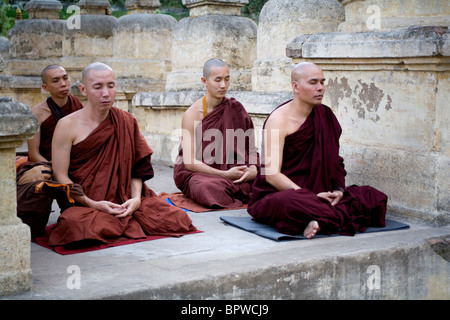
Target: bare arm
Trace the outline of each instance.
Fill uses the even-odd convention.
[[[282,119],[272,115],[266,123],[265,129],[264,150],[266,158],[266,162],[263,173],[266,179],[272,186],[281,191],[291,189],[299,189],[301,188],[285,175],[281,172],[281,168],[283,160],[283,152],[285,139],[287,134],[284,128]]]
[[[42,161],[49,161],[52,159],[47,159],[41,155],[39,150],[40,144],[40,139],[41,123],[46,120],[49,115],[49,111],[46,112],[45,107],[43,103],[34,107],[31,110],[38,120],[39,124],[39,131],[31,139],[27,140],[28,150],[28,155],[31,161],[35,162]]]
[[[39,125],[39,130],[33,137],[33,138],[27,140],[28,150],[28,156],[30,160],[34,162],[48,161],[51,159],[47,159],[42,156],[39,151],[40,141],[40,127]]]

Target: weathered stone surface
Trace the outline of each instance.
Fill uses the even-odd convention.
[[[450,23],[450,3],[445,0],[431,0],[427,1],[419,0],[388,1],[384,0],[338,0],[345,7],[345,21],[339,25],[339,31],[355,33],[359,32],[374,31],[382,31],[393,30],[413,26],[448,26]]]
[[[431,57],[450,56],[450,46],[448,36],[450,34],[448,26],[437,26],[435,27],[411,27],[399,30],[352,33],[333,32],[308,35],[300,35],[287,45],[287,55],[292,58],[372,58],[420,57],[424,56]]]
[[[5,137],[34,134],[38,129],[38,122],[35,116],[31,112],[29,107],[22,103],[13,101],[11,98],[4,98],[0,97],[0,137]]]
[[[199,16],[212,14],[217,15],[232,15],[239,16],[241,7],[248,3],[248,0],[182,0],[183,5],[190,9],[190,17]]]
[[[256,46],[257,28],[255,23],[250,19],[243,17],[219,15],[209,15],[183,19],[176,24],[171,37],[172,45],[172,70],[167,78],[166,91],[197,90],[203,90],[203,85],[200,80],[204,63],[211,58],[221,58],[230,66],[231,76],[231,90],[247,90],[251,88],[251,70],[253,62],[256,57]]]
[[[59,13],[63,7],[63,6],[59,1],[55,0],[32,0],[25,3],[24,9],[29,15],[29,19],[59,19]]]
[[[129,11],[131,13],[155,13],[155,10],[159,8],[161,5],[159,0],[126,0],[125,2],[125,6]]]
[[[21,146],[24,138],[31,137],[38,129],[38,122],[35,116],[31,112],[28,106],[8,98],[0,97],[0,162],[2,165],[0,168],[0,210],[0,296],[15,293],[22,292],[30,289],[32,284],[30,264],[30,232],[29,227],[23,224],[16,214],[17,199],[16,198],[16,191],[15,148]]]
[[[108,11],[107,9],[111,6],[108,0],[79,0],[78,5],[81,9],[82,14],[95,15],[105,15],[109,12]]]
[[[63,33],[65,22],[60,20],[33,19],[31,20],[24,20],[16,21],[14,28],[9,31],[8,35],[10,39],[9,49],[10,59],[12,60],[25,58],[34,60],[52,58],[58,58],[62,56],[62,47]]]
[[[291,91],[290,80],[290,70],[292,66],[292,60],[286,57],[286,46],[294,38],[303,34],[310,34],[322,32],[330,32],[337,31],[338,26],[344,19],[344,9],[336,0],[269,0],[264,6],[260,14],[260,18],[258,28],[257,51],[257,59],[253,65],[252,86],[254,91],[266,92]]]

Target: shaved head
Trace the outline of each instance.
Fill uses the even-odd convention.
[[[316,64],[309,62],[301,62],[294,66],[291,72],[291,82],[298,81],[304,78],[308,71],[311,70],[315,69],[316,70],[320,70],[320,69]]]
[[[47,73],[48,70],[60,68],[65,69],[59,65],[53,64],[54,65],[50,65],[46,67],[45,67],[41,73],[41,75],[42,83],[46,84],[48,80]]]
[[[223,60],[215,58],[209,60],[204,64],[203,71],[203,77],[207,78],[206,79],[210,76],[211,72],[211,69],[214,67],[223,67],[228,66]]]
[[[81,83],[86,84],[86,81],[90,70],[102,71],[109,70],[113,72],[112,68],[105,64],[100,62],[94,62],[86,67],[82,72],[82,74]]]

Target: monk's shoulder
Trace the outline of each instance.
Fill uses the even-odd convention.
[[[36,105],[31,108],[32,113],[35,115],[39,122],[40,123],[42,123],[47,117],[51,115],[51,112],[45,100],[42,102]]]
[[[231,108],[235,111],[238,111],[243,113],[247,113],[246,109],[245,108],[242,103],[234,98],[229,98]]]
[[[202,99],[198,99],[200,100],[195,101],[185,112],[183,116],[183,120],[188,121],[201,121],[203,117],[203,106]]]

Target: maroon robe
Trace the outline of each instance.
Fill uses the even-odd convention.
[[[214,168],[225,171],[235,166],[248,165],[254,165],[259,166],[259,157],[255,143],[253,122],[240,102],[232,98],[224,98],[220,105],[206,116],[195,129],[196,159]],[[183,152],[181,148],[174,167],[174,180],[177,187],[188,197],[200,204],[210,208],[235,208],[240,207],[250,199],[253,181],[236,184],[231,180],[216,176],[200,173],[195,173],[186,169],[183,160]]]
[[[59,116],[53,112],[46,120],[41,123],[40,130],[40,142],[39,151],[42,156],[49,161],[51,161],[51,147],[53,135],[57,122],[61,116]],[[66,115],[81,109],[84,108],[78,97],[68,94],[68,102],[64,106],[60,107],[61,111]],[[51,101],[50,103],[47,99],[47,103],[51,111],[52,110],[50,106]]]
[[[369,226],[384,226],[387,200],[387,195],[369,186],[354,186],[345,187],[345,172],[343,158],[339,156],[339,140],[342,130],[338,121],[330,108],[324,105],[317,105],[298,130],[286,137],[284,146],[281,172],[303,189],[296,190],[292,189],[281,191],[277,190],[267,182],[264,173],[264,160],[261,165],[261,170],[258,174],[253,187],[253,194],[248,205],[248,213],[257,221],[274,226],[278,231],[287,234],[302,234],[309,222],[313,220],[318,221],[322,234],[336,234],[353,235],[357,232],[362,232]],[[317,193],[338,190],[345,192],[343,198],[334,207],[327,201],[318,197]]]
[[[69,176],[73,182],[82,186],[85,194],[90,198],[97,201],[106,200],[116,203],[121,204],[131,197],[131,183],[132,177],[143,177],[143,180],[153,176],[153,172],[150,162],[152,151],[139,131],[136,120],[128,113],[114,107],[110,111],[108,117],[84,140],[72,146]],[[180,236],[196,230],[187,214],[181,209],[170,205],[163,200],[158,198],[155,193],[144,184],[142,192],[141,205],[133,214],[122,218],[118,218],[110,214],[86,207],[77,206],[71,207],[63,211],[58,220],[58,224],[51,234],[49,240],[49,245],[62,245],[73,242],[88,239],[99,240],[106,243],[126,238],[140,238],[150,235]]]

